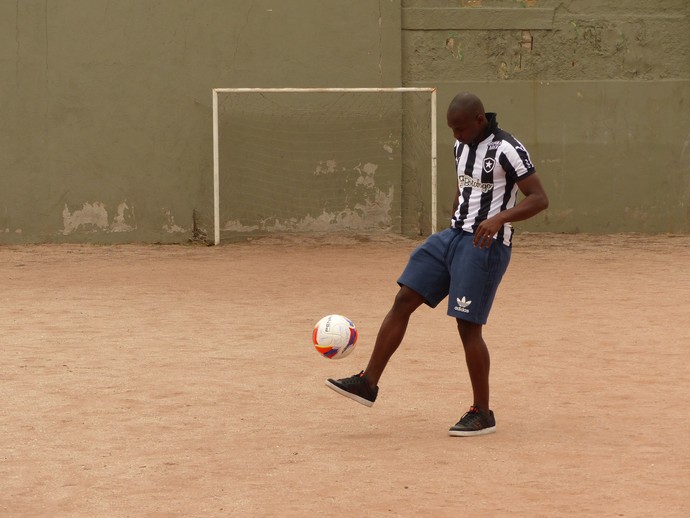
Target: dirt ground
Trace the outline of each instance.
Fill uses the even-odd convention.
[[[350,376],[365,367],[379,325],[397,290],[396,279],[417,241],[398,237],[273,237],[220,246],[97,246],[61,245],[0,247],[0,399],[0,516],[59,517],[370,516],[546,516],[690,516],[690,236],[607,236],[524,234],[516,236],[511,265],[502,285],[484,334],[492,354],[492,404],[498,422],[495,435],[452,439],[446,433],[472,402],[469,381],[454,323],[440,308],[421,308],[413,317],[405,340],[382,376],[378,401],[370,410],[324,387],[325,378]],[[309,343],[313,324],[328,313],[342,313],[356,322],[361,336],[354,354],[337,362],[320,357]]]

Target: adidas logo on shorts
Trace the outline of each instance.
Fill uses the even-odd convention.
[[[457,312],[458,311],[465,313],[469,313],[469,309],[466,308],[473,302],[469,300],[467,300],[463,295],[462,299],[458,298],[456,298],[457,304],[454,308]]]

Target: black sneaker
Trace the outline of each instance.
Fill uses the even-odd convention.
[[[350,377],[336,380],[332,379],[328,379],[325,383],[328,387],[343,395],[352,399],[357,402],[366,406],[371,407],[375,401],[378,393],[378,387],[370,388],[364,377],[364,370],[359,373]]]
[[[457,424],[450,428],[449,433],[450,436],[458,436],[462,437],[489,434],[496,431],[496,424],[493,412],[490,410],[488,416],[480,412],[477,407],[471,406],[468,412],[464,414]]]

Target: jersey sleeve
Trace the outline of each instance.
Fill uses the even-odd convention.
[[[501,151],[499,158],[499,162],[505,171],[507,176],[516,182],[525,178],[535,172],[535,168],[531,161],[528,151],[520,142],[513,138],[511,142],[507,142]]]

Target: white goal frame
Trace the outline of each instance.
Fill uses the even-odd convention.
[[[216,88],[212,89],[213,123],[213,172],[214,206],[214,244],[219,245],[220,237],[219,150],[218,93],[319,93],[337,92],[349,93],[379,93],[430,92],[431,112],[430,122],[431,138],[431,228],[433,234],[437,229],[437,129],[436,88],[430,87],[394,87],[390,88]]]

